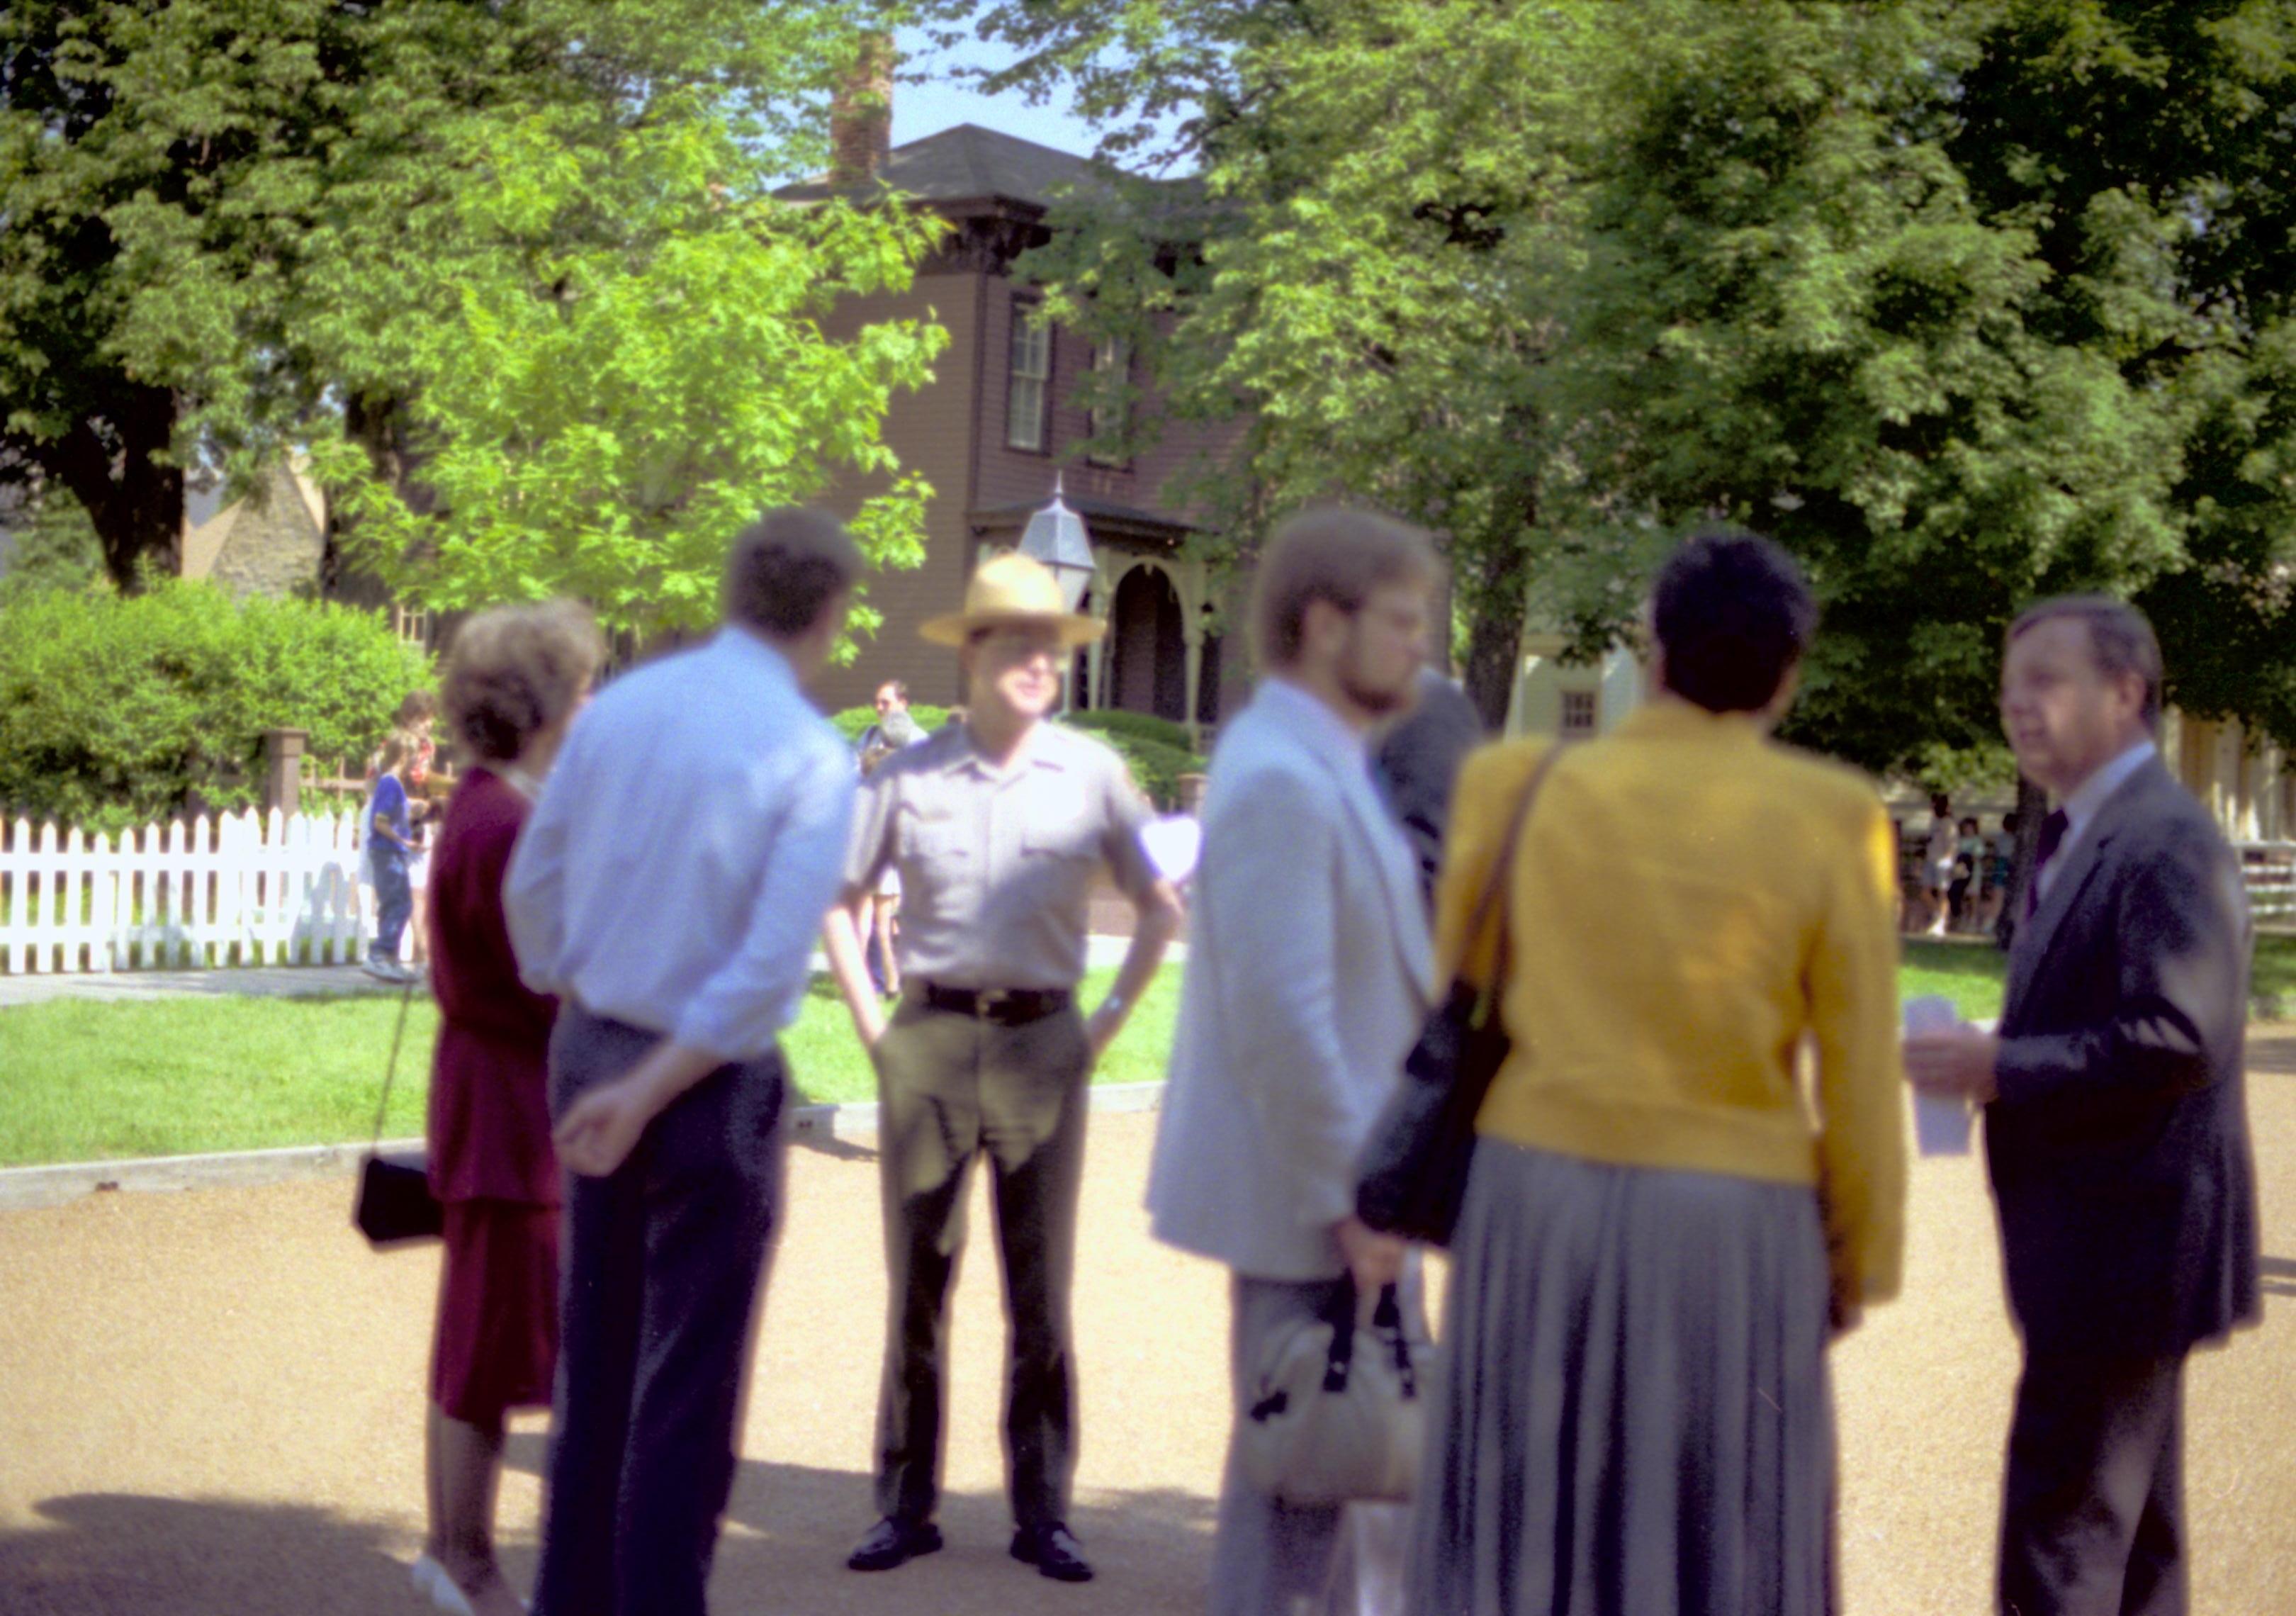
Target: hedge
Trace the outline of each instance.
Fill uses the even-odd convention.
[[[1098,709],[1068,715],[1066,719],[1072,726],[1110,735],[1121,734],[1184,751],[1193,751],[1191,738],[1185,726],[1151,714],[1119,709]]]
[[[259,800],[263,731],[283,726],[308,731],[308,753],[321,759],[363,759],[380,742],[404,696],[434,683],[428,656],[398,639],[381,615],[335,604],[255,596],[241,602],[213,584],[163,579],[144,594],[124,597],[106,588],[37,590],[0,600],[0,812],[108,833],[171,817],[200,801],[215,809],[237,809]]]

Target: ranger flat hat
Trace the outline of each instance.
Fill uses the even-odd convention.
[[[1093,617],[1067,611],[1058,582],[1049,569],[1033,558],[1015,551],[996,554],[978,566],[968,584],[962,611],[930,619],[920,626],[920,636],[929,643],[960,647],[979,629],[1006,625],[1049,626],[1058,630],[1064,646],[1072,648],[1096,641],[1104,635],[1106,625]]]

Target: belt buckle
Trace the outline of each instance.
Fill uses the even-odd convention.
[[[993,1019],[1012,1003],[1014,997],[1011,989],[999,988],[979,991],[975,997],[975,1013],[977,1017],[983,1019]]]

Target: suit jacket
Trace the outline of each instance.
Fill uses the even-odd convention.
[[[2175,1354],[2259,1317],[2258,1212],[2244,1102],[2243,1062],[2250,935],[2238,865],[2212,821],[2154,759],[2105,800],[2012,947],[1996,1099],[1987,1107],[1986,1151],[2001,1225],[2009,1302],[2030,1350]]]
[[[1453,789],[1466,756],[1488,739],[1480,716],[1471,700],[1456,686],[1431,670],[1422,677],[1417,706],[1390,731],[1378,750],[1375,767],[1390,806],[1416,857],[1423,898],[1431,909],[1442,859]]]
[[[1374,791],[1364,751],[1322,704],[1295,687],[1270,679],[1225,731],[1210,766],[1200,864],[1169,1081],[1151,1169],[1148,1201],[1157,1237],[1256,1277],[1300,1281],[1335,1277],[1345,1267],[1330,1226],[1352,1211],[1356,1161],[1425,1018],[1432,959],[1414,858]]]

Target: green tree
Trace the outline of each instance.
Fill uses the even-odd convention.
[[[1111,152],[1138,150],[1155,115],[1194,103],[1179,145],[1202,165],[1195,185],[1120,184],[1059,214],[1068,231],[1032,267],[1054,283],[1053,311],[1064,320],[1123,334],[1146,355],[1173,416],[1235,422],[1239,432],[1203,479],[1228,553],[1250,551],[1269,517],[1335,491],[1381,504],[1438,531],[1451,560],[1470,692],[1491,723],[1505,716],[1540,541],[1554,532],[1548,496],[1569,441],[1548,402],[1561,328],[1550,314],[1576,266],[1571,152],[1597,6],[1515,8],[1456,0],[1399,8],[1366,0],[1315,0],[1285,8],[1206,3],[1156,9],[1063,0],[996,7],[988,26],[1029,50],[1024,77],[1073,73],[1085,106],[1111,120]]]
[[[797,488],[819,481],[817,464],[878,463],[866,385],[911,379],[924,333],[882,333],[849,347],[861,357],[839,398],[854,411],[824,428],[815,384],[835,363],[802,314],[812,286],[882,283],[914,256],[914,230],[891,217],[751,228],[753,262],[736,263],[724,221],[696,222],[707,185],[756,226],[759,175],[801,169],[817,155],[825,93],[870,19],[861,5],[819,0],[762,6],[742,0],[517,0],[500,5],[415,0],[380,8],[327,0],[176,0],[168,4],[30,0],[0,12],[0,180],[10,226],[0,236],[0,466],[30,466],[70,489],[91,514],[116,581],[135,588],[144,562],[171,568],[186,463],[212,456],[241,477],[289,445],[325,443],[347,424],[406,494],[424,500],[411,474],[464,406],[437,333],[475,308],[477,326],[519,327],[504,293],[516,254],[574,260],[537,284],[563,305],[577,283],[596,307],[624,292],[678,299],[669,340],[689,343],[744,312],[700,299],[699,262],[678,279],[671,260],[716,258],[750,296],[770,285],[783,346],[748,381],[768,405],[743,412]],[[636,504],[669,503],[677,467],[598,457],[591,473],[640,478]],[[511,383],[527,386],[537,416],[578,377],[501,376],[492,419],[520,410]],[[587,209],[574,186],[618,178],[622,161],[679,189],[656,200],[609,183]],[[890,554],[910,529],[914,491],[900,489],[869,519]],[[727,462],[704,453],[687,495],[707,507]],[[687,389],[668,403],[689,408],[726,401]],[[604,273],[618,250],[629,260],[626,285]],[[759,344],[735,342],[728,362],[756,358]],[[568,323],[603,335],[588,308]],[[594,357],[559,343],[562,361]]]
[[[418,472],[371,461],[372,444],[334,443],[317,458],[354,524],[350,554],[402,594],[443,611],[563,593],[582,596],[614,628],[695,627],[712,619],[726,537],[763,509],[816,496],[840,464],[883,480],[855,523],[865,552],[882,565],[919,561],[924,484],[900,471],[877,431],[893,390],[922,384],[945,334],[932,324],[888,320],[833,340],[822,324],[839,299],[906,285],[931,228],[906,209],[781,206],[766,194],[771,173],[709,106],[690,100],[658,104],[647,122],[594,140],[559,118],[475,120],[454,135],[469,182],[413,216],[395,250],[376,258],[342,305],[345,329],[385,331],[392,357],[392,431]]]
[[[2295,734],[2296,619],[2290,618],[2290,8],[2267,0],[1697,1],[1404,7],[1195,0],[1005,0],[989,27],[1022,50],[1005,82],[1067,78],[1116,150],[1147,150],[1152,118],[1193,103],[1177,153],[1202,164],[1205,206],[1155,244],[1153,217],[1072,215],[1082,222],[1046,262],[1079,311],[1143,308],[1168,324],[1180,409],[1248,422],[1230,506],[1249,517],[1323,487],[1382,500],[1450,535],[1484,697],[1510,660],[1518,599],[1595,653],[1632,636],[1647,566],[1675,536],[1702,520],[1734,518],[1776,535],[1808,564],[1824,601],[1826,627],[1793,720],[1796,737],[1877,768],[1944,782],[2004,767],[1992,701],[1999,636],[2011,613],[2036,595],[2077,587],[2139,597],[2161,621],[2175,695]]]

